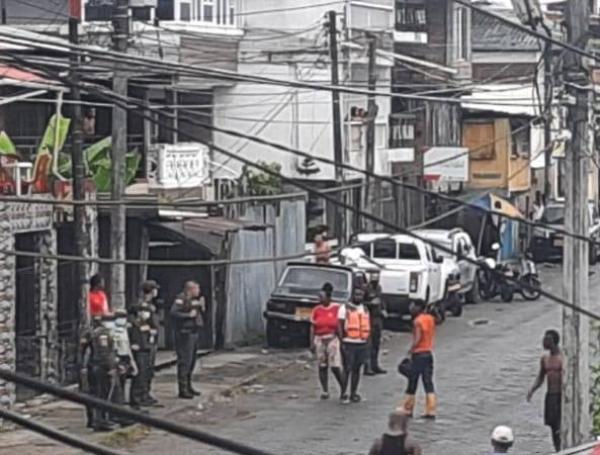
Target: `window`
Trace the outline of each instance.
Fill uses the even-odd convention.
[[[191,4],[186,2],[181,2],[180,5],[180,20],[188,22],[192,20],[192,17]]]
[[[515,159],[520,157],[523,158],[529,158],[531,151],[531,131],[529,122],[524,119],[511,119],[510,122],[512,142],[511,158]]]
[[[391,239],[381,239],[373,242],[373,258],[386,259],[397,259],[397,254],[396,252],[397,248],[397,244],[395,240]]]
[[[493,121],[477,121],[471,120],[463,124],[463,145],[469,149],[470,157],[471,160],[491,160],[495,158],[495,126]]]
[[[414,116],[399,114],[392,114],[389,119],[390,127],[389,147],[392,148],[413,147],[415,137],[414,130],[415,118]]]
[[[400,243],[399,246],[399,259],[408,260],[420,260],[420,256],[418,248],[415,244],[411,243]],[[428,253],[429,255],[429,250]]]
[[[398,0],[396,3],[396,23],[395,27],[397,31],[422,31],[426,29],[427,21],[427,15],[424,1],[418,0]]]
[[[465,7],[458,7],[455,11],[454,29],[455,41],[455,61],[461,61],[468,60],[469,56],[469,35],[468,12]]]

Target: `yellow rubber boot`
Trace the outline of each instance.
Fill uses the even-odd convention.
[[[422,418],[431,419],[435,419],[436,417],[437,403],[437,398],[435,394],[431,393],[426,395],[426,406],[425,413]]]
[[[411,417],[413,416],[413,413],[415,405],[416,400],[415,399],[415,395],[411,395],[407,394],[404,399],[402,403],[397,410],[402,411]]]

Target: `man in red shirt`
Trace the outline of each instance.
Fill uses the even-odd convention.
[[[98,274],[96,274],[90,278],[90,290],[88,295],[89,305],[88,311],[91,319],[96,316],[100,317],[111,314],[108,302],[108,299],[104,290],[104,279]]]
[[[328,380],[329,374],[330,367],[340,387],[340,391],[344,389],[340,346],[340,342],[337,331],[338,329],[338,317],[339,305],[331,302],[333,287],[330,283],[325,283],[319,297],[320,303],[313,310],[311,318],[311,350],[316,353],[319,370],[319,379],[322,389],[321,399],[325,400],[329,398]]]

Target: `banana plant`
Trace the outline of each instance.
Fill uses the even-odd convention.
[[[112,161],[110,156],[112,141],[111,137],[106,137],[83,150],[84,164],[86,168],[86,174],[91,176],[94,181],[96,188],[99,192],[106,192],[110,191],[111,183],[111,171]],[[126,155],[126,183],[128,184],[134,179],[141,160],[140,154],[135,150]],[[66,177],[71,177],[71,157],[67,154],[62,154],[59,164],[59,172]]]
[[[0,133],[0,155],[5,156],[13,157],[17,158],[18,156],[15,145],[7,134],[3,130]]]

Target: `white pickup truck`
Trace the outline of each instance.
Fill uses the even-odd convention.
[[[409,314],[409,304],[413,301],[420,301],[429,303],[441,301],[444,297],[441,284],[442,276],[441,265],[444,259],[437,256],[431,247],[422,241],[407,235],[367,234],[359,234],[355,241],[360,247],[366,256],[382,266],[380,272],[380,282],[387,312],[389,316],[403,316]],[[373,264],[369,264],[369,268],[373,268]]]

